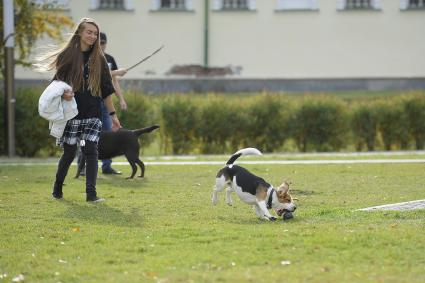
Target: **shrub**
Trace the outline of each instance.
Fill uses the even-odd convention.
[[[196,134],[197,138],[200,143],[201,151],[203,153],[223,153],[228,152],[227,143],[234,130],[229,123],[230,119],[234,112],[233,105],[223,97],[212,96],[208,96],[206,101],[204,102],[199,110],[199,122]]]
[[[232,112],[229,118],[227,125],[228,128],[231,129],[231,134],[227,137],[230,145],[230,152],[234,152],[242,148],[252,146],[249,141],[247,133],[250,123],[251,117],[249,113],[249,98],[235,100],[232,104]]]
[[[42,91],[41,89],[34,90],[32,89],[18,89],[16,93],[16,105],[15,109],[16,125],[15,129],[16,133],[16,155],[23,156],[32,157],[38,154],[43,149],[49,153],[47,154],[52,154],[56,152],[56,142],[54,138],[50,136],[50,132],[48,126],[48,121],[40,117],[38,113],[38,101]]]
[[[155,106],[152,99],[148,96],[139,95],[134,92],[126,92],[125,97],[127,104],[127,110],[123,111],[118,109],[118,116],[123,127],[129,129],[137,129],[149,126],[155,124],[160,124],[159,118],[158,118],[154,108]],[[141,142],[145,145],[149,145],[155,138],[155,134],[154,133],[150,134],[146,134],[141,136]],[[113,103],[117,106],[114,108],[119,109],[117,101]]]
[[[250,146],[260,148],[266,152],[272,152],[282,146],[286,138],[289,138],[288,129],[288,122],[290,114],[288,110],[290,108],[281,96],[264,94],[258,97],[253,98],[250,104],[248,111],[249,118],[246,130],[247,142]]]
[[[375,145],[378,129],[378,120],[376,112],[376,106],[373,104],[360,103],[362,104],[357,105],[353,111],[351,119],[351,128],[353,133],[356,150],[361,151],[364,145],[366,144],[367,150],[371,151],[375,150]]]
[[[0,105],[1,109],[0,122],[0,129],[1,127],[0,134],[0,155],[5,154],[7,154],[6,143],[6,129],[4,126],[5,121],[4,120],[5,113],[4,112],[4,92],[2,91],[0,91]]]
[[[176,95],[166,97],[161,106],[162,128],[161,127],[162,147],[165,152],[170,152],[174,154],[186,154],[191,152],[196,144],[195,133],[197,126],[198,112],[196,107],[192,100],[193,96],[185,96],[176,94]]]
[[[291,134],[295,141],[300,151],[305,152],[309,150],[323,151],[338,150],[342,148],[346,144],[347,126],[348,115],[344,111],[345,105],[340,101],[336,99],[331,99],[322,96],[315,98],[309,96],[295,111],[291,119]]]
[[[386,150],[391,150],[393,147],[403,149],[407,149],[409,144],[408,123],[407,115],[404,111],[404,107],[403,102],[398,99],[393,99],[391,100],[381,101],[377,108],[379,126],[379,130],[381,134],[385,149]]]
[[[425,97],[420,95],[416,95],[410,98],[405,101],[404,107],[408,122],[410,135],[412,136],[415,142],[415,146],[417,150],[424,149],[425,141]]]

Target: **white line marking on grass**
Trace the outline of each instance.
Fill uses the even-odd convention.
[[[374,160],[276,160],[254,161],[238,161],[237,164],[251,164],[260,165],[264,164],[277,165],[282,165],[305,164],[365,164],[363,163],[370,164],[378,163],[376,164],[395,163],[425,163],[425,159],[378,159]],[[172,161],[168,162],[160,161],[157,162],[154,161],[150,162],[145,162],[145,164],[150,165],[221,165],[225,166],[225,162],[219,161]],[[129,163],[121,162],[124,164],[128,164]]]
[[[365,211],[386,210],[398,210],[396,211],[403,210],[410,210],[421,209],[425,209],[425,199],[421,200],[419,200],[404,202],[399,203],[391,204],[376,206],[360,209],[356,210],[359,211]]]
[[[421,163],[425,164],[425,159],[359,159],[357,160],[280,160],[248,161],[237,161],[238,164],[272,165],[287,165],[304,164],[308,165],[310,164],[314,165],[327,164],[388,164],[405,163],[403,164],[412,163]],[[220,161],[146,161],[144,165],[220,165],[224,166],[226,162]],[[35,161],[37,162],[1,162],[0,166],[24,166],[57,165],[57,162],[41,162]],[[128,165],[128,162],[124,161],[114,162],[115,165]],[[76,166],[76,163],[71,164]]]

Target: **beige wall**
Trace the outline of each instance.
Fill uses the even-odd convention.
[[[210,66],[239,66],[243,68],[240,77],[282,78],[328,78],[425,77],[425,37],[422,32],[425,25],[425,11],[400,11],[400,1],[396,0],[381,1],[382,10],[378,11],[336,11],[336,0],[317,0],[319,11],[277,12],[275,0],[256,1],[256,11],[230,12],[210,11],[210,47],[209,60]],[[152,0],[134,0],[134,11],[90,11],[88,1],[70,0],[70,13],[76,21],[85,16],[95,18],[108,36],[109,42],[107,51],[115,57],[120,67],[128,67],[160,46],[165,45],[162,51],[142,65],[129,72],[126,78],[132,79],[163,76],[173,65],[184,64],[203,64],[203,25],[204,1],[193,0],[194,12],[150,12]],[[41,76],[30,70],[24,72],[18,67],[16,74],[16,78],[37,78]],[[157,74],[147,76],[147,72]]]

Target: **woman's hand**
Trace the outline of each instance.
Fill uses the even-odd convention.
[[[120,106],[121,110],[126,110],[127,108],[127,104],[124,98],[122,98],[118,101],[120,102]]]
[[[111,116],[112,124],[112,130],[115,131],[119,130],[121,127],[121,125],[118,118],[116,114],[115,114]]]
[[[71,101],[74,96],[74,92],[71,90],[65,90],[62,96],[64,100],[69,101]]]
[[[124,76],[127,72],[127,70],[123,68],[120,68],[114,71],[114,73],[115,75],[120,76]]]

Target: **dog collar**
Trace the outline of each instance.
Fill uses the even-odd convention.
[[[273,187],[270,192],[270,193],[267,203],[267,208],[270,209],[272,208],[272,200],[273,194],[275,191],[275,190]]]

